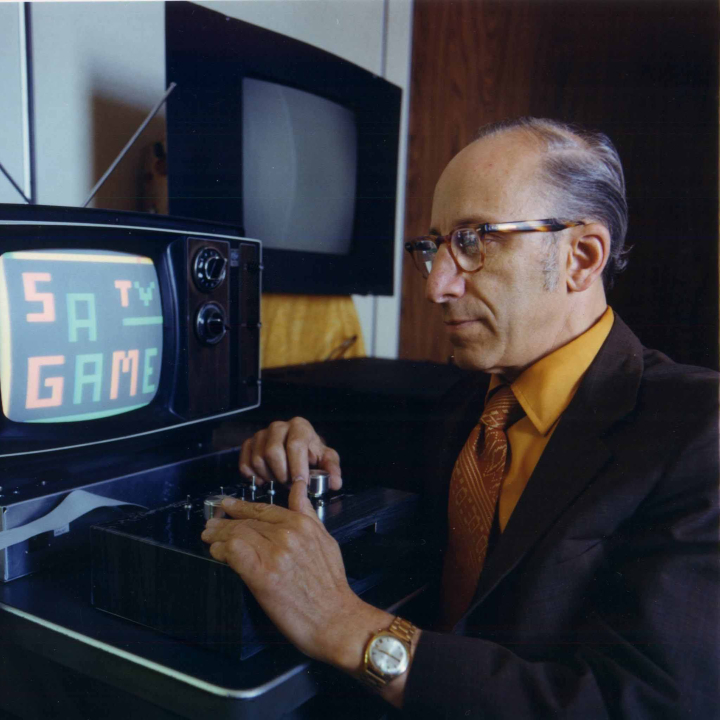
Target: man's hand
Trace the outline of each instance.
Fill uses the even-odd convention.
[[[342,486],[339,454],[327,446],[308,421],[298,416],[287,422],[274,422],[243,443],[239,461],[240,472],[246,476],[256,475],[262,481],[272,480],[285,483],[300,479],[307,481],[311,464],[328,471],[330,488],[337,490]]]
[[[210,519],[201,537],[211,545],[210,552],[215,559],[226,562],[240,575],[272,622],[293,644],[310,657],[329,663],[354,675],[361,669],[363,649],[371,634],[390,625],[393,616],[362,601],[348,585],[339,546],[322,525],[307,497],[307,483],[301,480],[294,483],[290,493],[289,509],[266,504],[227,500],[223,502],[224,509],[235,519]]]

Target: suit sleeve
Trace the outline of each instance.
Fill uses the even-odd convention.
[[[406,685],[404,709],[408,717],[527,719],[532,718],[621,718],[656,720],[660,718],[720,718],[718,658],[720,654],[718,527],[718,431],[716,408],[700,428],[696,418],[691,436],[681,431],[683,451],[668,446],[666,455],[674,457],[608,543],[603,567],[590,578],[581,610],[563,641],[530,655],[521,642],[502,644],[481,638],[423,632],[415,654]]]

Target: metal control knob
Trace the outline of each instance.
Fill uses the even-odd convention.
[[[212,518],[223,518],[228,517],[222,505],[222,501],[229,496],[223,495],[213,495],[207,497],[204,501],[203,510],[203,514],[206,521]]]
[[[308,495],[313,498],[318,498],[327,493],[329,489],[329,473],[326,471],[318,469],[311,469],[309,473],[308,491]]]

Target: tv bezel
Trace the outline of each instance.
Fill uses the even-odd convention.
[[[178,85],[167,101],[167,142],[169,207],[172,214],[243,225],[242,194],[242,80],[248,77],[292,87],[334,102],[356,113],[358,134],[357,179],[354,222],[349,254],[345,255],[265,248],[264,291],[273,293],[393,295],[396,207],[402,89],[384,79],[344,59],[303,42],[189,2],[166,2],[166,81]]]
[[[237,228],[160,215],[50,206],[0,204],[0,255],[19,249],[27,250],[68,248],[112,250],[142,255],[152,259],[158,276],[163,313],[163,352],[159,385],[156,395],[148,405],[131,411],[89,421],[28,423],[12,421],[3,415],[0,390],[0,462],[26,457],[44,456],[50,453],[75,450],[166,433],[158,442],[171,443],[173,431],[180,436],[189,427],[204,424],[211,426],[227,418],[260,406],[260,386],[258,382],[256,403],[222,412],[195,418],[184,417],[171,409],[180,387],[179,368],[182,351],[179,313],[184,301],[178,289],[171,256],[171,244],[182,237],[232,240],[253,243],[262,251],[259,241],[244,238]],[[103,238],[94,234],[103,232]]]

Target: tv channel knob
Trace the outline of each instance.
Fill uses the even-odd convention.
[[[216,302],[207,302],[200,307],[197,313],[195,327],[198,338],[201,342],[207,345],[213,345],[218,343],[226,335],[226,316],[224,308]]]
[[[207,246],[200,249],[197,253],[194,260],[192,270],[193,280],[200,291],[205,292],[210,292],[219,286],[224,280],[226,276],[227,260],[217,248]]]

